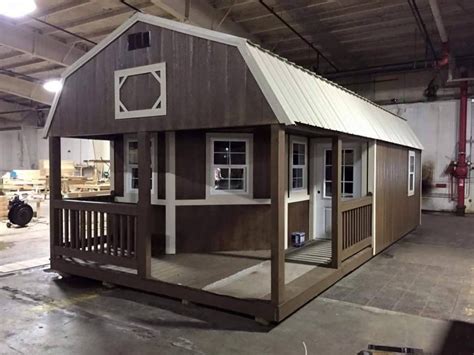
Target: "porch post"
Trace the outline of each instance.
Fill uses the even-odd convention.
[[[332,267],[339,268],[341,263],[342,243],[342,224],[341,201],[341,174],[342,152],[342,140],[336,136],[332,138]]]
[[[138,232],[136,238],[136,253],[138,268],[138,276],[142,278],[149,278],[151,275],[151,228],[150,224],[151,210],[151,151],[150,146],[151,144],[149,132],[138,132],[138,188],[139,192],[138,209]]]
[[[113,165],[113,174],[112,178],[113,182],[113,190],[114,196],[124,196],[124,142],[123,135],[114,138],[112,142],[113,152],[113,159],[112,157]]]
[[[283,301],[285,284],[284,265],[285,260],[284,251],[285,230],[284,225],[285,181],[286,168],[285,159],[285,131],[280,125],[272,125],[271,130],[271,224],[272,222],[271,235],[271,301],[273,305],[278,305]]]
[[[50,200],[50,260],[52,264],[55,258],[54,251],[55,246],[59,245],[60,232],[62,228],[60,211],[55,208],[55,201],[62,199],[61,188],[61,141],[60,137],[49,137],[49,178]]]

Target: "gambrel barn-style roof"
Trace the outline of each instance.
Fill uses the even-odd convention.
[[[286,125],[304,124],[320,128],[383,141],[422,150],[422,145],[408,124],[406,120],[392,113],[352,92],[282,58],[252,43],[246,39],[153,16],[137,13],[64,72],[62,78],[65,89],[68,84],[68,78],[134,25],[140,22],[231,46],[236,47],[244,60],[279,122]],[[45,136],[48,135],[61,95],[60,91],[55,97],[45,128]]]

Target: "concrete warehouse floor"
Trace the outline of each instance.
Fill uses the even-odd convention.
[[[345,278],[277,326],[265,327],[248,318],[200,306],[183,305],[178,301],[122,288],[107,288],[96,282],[75,277],[61,279],[53,273],[45,273],[42,267],[15,273],[0,274],[0,313],[2,317],[0,328],[0,354],[32,353],[53,354],[305,354],[305,346],[308,354],[354,354],[372,344],[422,348],[426,353],[469,354],[474,353],[474,217],[459,218],[454,216],[423,214],[423,226]],[[5,250],[0,253],[1,261]]]
[[[40,218],[34,218],[27,227],[23,228],[14,227],[10,228],[6,227],[6,221],[0,221],[0,273],[25,268],[29,265],[34,266],[49,264],[49,219],[42,217]]]

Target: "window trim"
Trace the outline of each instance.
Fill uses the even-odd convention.
[[[416,155],[415,151],[409,149],[408,154],[408,196],[412,196],[415,195],[416,185]],[[410,171],[411,165],[411,159],[413,156],[413,171]],[[411,190],[410,187],[411,178],[413,175],[413,187]]]
[[[138,138],[134,135],[124,135],[124,157],[123,161],[124,165],[124,196],[131,195],[138,196],[138,188],[131,188],[132,176],[132,169],[128,159],[129,155],[129,143],[134,142],[138,142]],[[156,191],[158,191],[158,151],[157,138],[156,134],[152,134],[150,139],[151,143],[151,154],[152,182],[151,195],[155,196]]]
[[[299,194],[304,192],[306,196],[308,193],[308,161],[309,157],[308,152],[308,140],[304,137],[291,136],[290,140],[289,163],[289,172],[288,176],[290,193],[294,193]],[[294,165],[293,160],[294,144],[300,144],[304,145],[304,149],[305,163],[304,165]],[[299,188],[293,188],[293,170],[296,168],[303,168],[303,186]]]
[[[206,162],[207,178],[206,199],[211,198],[221,198],[226,196],[230,197],[234,196],[247,197],[253,198],[253,134],[231,133],[208,133],[206,136]],[[244,167],[244,180],[245,190],[216,190],[214,187],[214,170],[216,166],[221,166],[218,164],[214,164],[214,141],[244,141],[246,144],[246,165],[235,165],[236,168],[240,167]],[[232,165],[225,165],[226,167]]]
[[[167,111],[166,66],[166,62],[162,62],[149,65],[129,68],[115,71],[114,74],[114,95],[115,119],[125,119],[160,116],[166,116]],[[143,74],[150,74],[157,82],[160,87],[160,94],[151,108],[138,109],[129,111],[121,101],[121,88],[129,77],[142,75]]]

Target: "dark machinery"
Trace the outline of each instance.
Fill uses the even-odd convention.
[[[9,208],[8,217],[9,221],[7,224],[8,229],[13,225],[17,225],[20,227],[24,227],[32,220],[33,216],[33,211],[32,207],[22,200],[21,201],[18,195],[9,201],[8,210]]]

